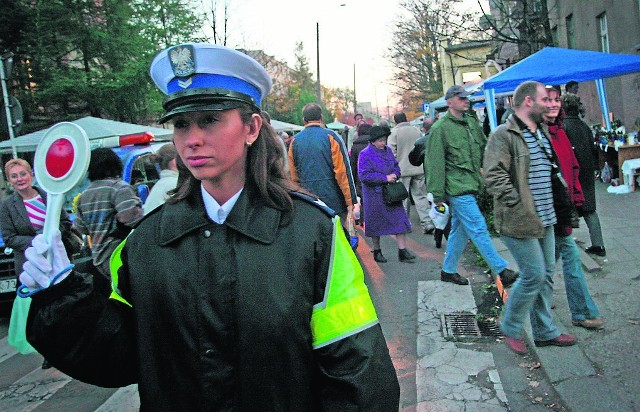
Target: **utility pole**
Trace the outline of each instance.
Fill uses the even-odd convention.
[[[319,22],[316,23],[317,45],[317,78],[316,91],[317,103],[321,105],[322,99],[321,93],[320,74],[320,56],[319,33]]]

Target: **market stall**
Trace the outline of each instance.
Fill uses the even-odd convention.
[[[557,85],[565,84],[571,80],[579,82],[596,81],[601,107],[607,130],[611,130],[606,92],[604,79],[640,71],[640,56],[636,55],[620,54],[550,47],[546,47],[486,80],[483,85],[485,98],[492,131],[497,125],[495,113],[495,97],[499,94],[513,92],[521,82],[532,80],[538,81],[544,84]]]

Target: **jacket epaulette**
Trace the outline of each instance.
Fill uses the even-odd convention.
[[[302,200],[313,205],[324,212],[328,216],[333,218],[336,214],[333,209],[327,206],[323,201],[318,198],[313,197],[302,193],[293,191],[289,193],[294,197]]]

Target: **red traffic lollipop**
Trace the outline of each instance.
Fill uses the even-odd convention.
[[[40,142],[36,150],[34,161],[34,169],[36,178],[39,184],[48,194],[45,222],[43,233],[46,241],[51,244],[52,233],[59,225],[59,220],[65,194],[78,184],[86,173],[88,168],[90,157],[90,147],[87,135],[81,127],[73,123],[63,122],[55,125],[50,128]]]

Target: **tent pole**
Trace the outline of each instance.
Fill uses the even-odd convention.
[[[497,126],[496,112],[495,97],[495,89],[485,89],[484,91],[486,108],[487,110],[487,114],[489,117],[489,122],[491,131],[493,131]]]
[[[612,129],[611,125],[611,121],[609,117],[609,108],[608,103],[605,83],[603,77],[595,80],[596,82],[601,108],[607,131],[611,131]]]

